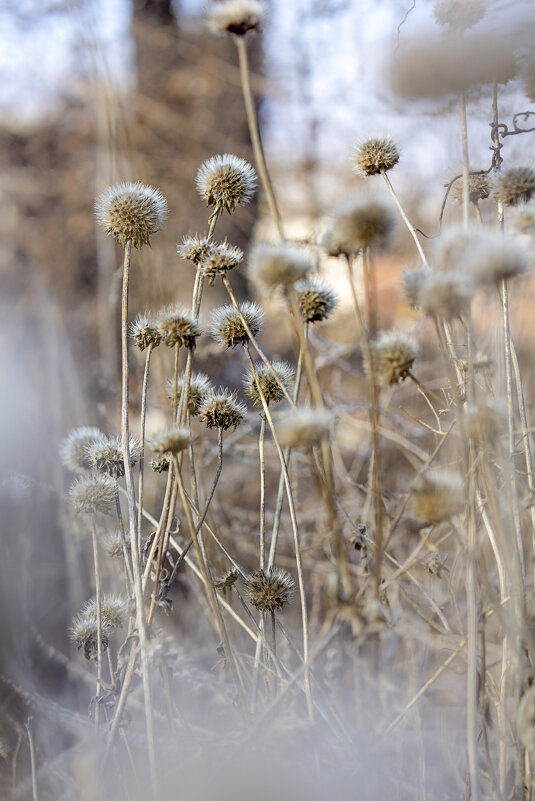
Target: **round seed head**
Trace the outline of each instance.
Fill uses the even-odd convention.
[[[156,327],[162,339],[162,342],[169,347],[184,347],[190,350],[194,349],[196,345],[196,340],[201,332],[197,324],[191,315],[181,306],[170,306],[159,313],[156,323]]]
[[[179,453],[189,447],[191,440],[189,429],[179,427],[175,427],[164,431],[152,439],[153,450],[159,455]]]
[[[121,439],[118,437],[107,437],[103,435],[98,439],[94,441],[88,449],[88,453],[91,466],[96,472],[105,474],[115,479],[121,478],[125,473],[123,454]],[[129,449],[131,465],[135,464],[139,456],[139,445],[135,439],[131,437],[129,444]]]
[[[479,200],[486,199],[489,195],[490,191],[488,174],[480,173],[482,174],[473,174],[469,175],[469,202],[477,204]],[[463,203],[463,185],[462,178],[458,178],[451,186],[450,195],[454,202],[459,203]]]
[[[115,510],[115,485],[113,481],[109,476],[96,474],[85,478],[78,479],[70,488],[70,500],[77,514],[95,514],[99,512],[103,514],[112,514]]]
[[[251,604],[261,611],[272,612],[283,608],[291,599],[295,590],[295,584],[290,575],[280,568],[276,568],[267,573],[263,570],[257,570],[244,582],[248,598]]]
[[[475,406],[468,406],[466,410],[466,419],[468,435],[474,441],[481,443],[491,443],[496,440],[504,430],[506,419],[506,409],[502,403],[493,399],[484,399]]]
[[[434,263],[439,270],[447,271],[452,270],[454,271],[459,269],[468,250],[473,247],[475,241],[479,239],[480,233],[473,230],[454,227],[444,231],[436,243],[434,250]]]
[[[427,473],[418,477],[413,487],[413,493],[411,497],[411,510],[415,517],[423,520],[428,524],[441,522],[449,519],[462,511],[465,503],[465,497],[462,484],[457,476],[442,472],[440,473]]]
[[[321,322],[327,319],[332,314],[338,303],[338,299],[329,285],[318,277],[314,277],[302,280],[295,284],[295,290],[300,310],[304,321],[310,323]]]
[[[210,327],[210,333],[215,340],[228,348],[233,348],[240,344],[245,344],[250,340],[247,331],[237,311],[232,304],[217,308],[213,312]],[[246,322],[252,334],[256,336],[262,328],[264,316],[262,309],[254,302],[247,301],[239,305],[241,314]]]
[[[353,159],[355,172],[368,176],[388,171],[394,167],[399,161],[399,152],[396,145],[393,140],[387,137],[371,138],[356,146]]]
[[[511,225],[514,231],[518,233],[531,236],[535,236],[535,204],[520,204],[515,210],[511,220]]]
[[[130,331],[131,337],[138,347],[140,351],[143,351],[151,345],[153,348],[158,346],[161,342],[161,335],[155,326],[151,324],[149,313],[138,314],[136,319],[130,326]]]
[[[423,560],[423,566],[429,574],[441,578],[444,571],[448,571],[445,562],[445,558],[438,552],[431,552]]]
[[[256,189],[257,179],[255,171],[248,162],[232,154],[215,155],[202,164],[198,171],[196,179],[196,186],[201,198],[205,200],[207,206],[214,206],[214,212],[221,212],[225,210],[229,213],[233,213],[238,204],[245,205],[253,198]]]
[[[349,199],[339,207],[334,216],[332,224],[325,234],[323,244],[328,255],[333,256],[344,255],[348,257],[356,255],[366,248],[381,249],[387,245],[395,224],[392,212],[384,203],[370,198],[357,196]]]
[[[213,243],[206,237],[200,237],[196,235],[192,237],[184,237],[182,243],[177,246],[177,253],[184,259],[190,261],[195,265],[198,265],[208,254],[213,246]]]
[[[282,447],[298,447],[311,448],[320,443],[323,438],[328,436],[331,428],[332,420],[331,414],[324,409],[297,407],[280,419],[278,430],[279,440]]]
[[[421,307],[426,314],[446,320],[452,319],[463,314],[467,311],[473,290],[464,275],[453,271],[445,273],[434,270],[426,279],[421,288],[419,295],[419,302]]]
[[[169,459],[165,456],[160,456],[151,460],[151,467],[154,472],[159,473],[168,472],[170,463]]]
[[[508,206],[515,206],[519,204],[528,202],[533,196],[535,192],[535,169],[528,166],[519,166],[510,168],[501,172],[495,173],[491,182],[491,188],[494,198],[499,202]]]
[[[202,373],[192,374],[190,381],[188,397],[188,411],[191,416],[196,416],[199,414],[200,406],[206,394],[213,390],[213,385],[208,376]],[[184,389],[185,379],[185,375],[178,376],[177,387],[177,402],[180,401]],[[167,382],[166,388],[168,397],[173,400],[175,396],[175,390],[174,379],[170,378]]]
[[[258,282],[269,288],[281,287],[290,287],[305,276],[314,266],[313,257],[303,248],[293,243],[285,243],[281,244],[260,244],[254,247],[250,255],[248,274],[250,279],[254,282]]]
[[[527,257],[524,249],[509,237],[490,233],[480,237],[464,252],[464,257],[460,266],[464,267],[475,283],[484,285],[498,283],[521,274],[527,270]]]
[[[156,189],[139,182],[135,183],[125,183],[107,188],[95,201],[95,211],[98,222],[108,234],[112,235],[123,247],[130,241],[133,247],[140,248],[145,244],[150,244],[150,237],[161,229],[168,215],[168,208],[166,198]]]
[[[472,27],[485,15],[486,9],[486,5],[485,0],[442,0],[434,6],[434,14],[437,21],[440,25],[449,27],[452,31],[461,32]]]
[[[96,611],[89,611],[85,608],[80,614],[73,618],[72,624],[69,630],[70,639],[75,642],[79,650],[83,650],[84,655],[87,660],[96,660],[98,655],[98,631]],[[101,639],[102,649],[104,650],[108,647],[110,630],[101,618]]]
[[[243,251],[238,247],[230,245],[226,242],[214,245],[200,261],[200,266],[202,274],[207,278],[210,286],[212,286],[217,276],[224,276],[229,271],[241,263],[243,259]]]
[[[121,533],[119,530],[105,534],[104,541],[104,545],[107,555],[113,558],[123,556],[123,541]]]
[[[100,439],[103,435],[99,428],[85,426],[74,429],[61,441],[59,451],[61,460],[66,467],[73,472],[78,473],[82,473],[91,469],[91,465],[88,453],[88,448],[95,440]]]
[[[267,17],[267,5],[260,0],[219,0],[219,2],[214,2],[206,9],[206,18],[209,29],[216,34],[228,33],[241,36],[252,30],[259,29]]]
[[[379,386],[391,386],[405,379],[412,367],[418,351],[415,341],[408,335],[397,332],[380,332],[377,338],[370,346],[375,374]],[[365,357],[364,368],[367,375],[371,376],[370,364]]]
[[[214,585],[215,589],[225,594],[235,583],[239,576],[239,571],[235,568],[230,568],[220,577],[214,581]]]
[[[262,361],[255,364],[256,380],[251,369],[248,370],[244,378],[244,387],[247,395],[255,405],[262,405],[261,395],[258,390],[257,381],[260,387],[260,391],[268,405],[271,402],[277,403],[283,400],[284,394],[281,385],[282,384],[288,392],[294,379],[294,371],[289,363],[282,361],[273,361],[272,366],[277,378],[273,373]]]
[[[128,605],[124,598],[113,594],[102,596],[101,603],[101,624],[103,629],[108,635],[114,629],[122,627],[128,614]],[[95,599],[91,599],[83,607],[80,617],[85,615],[90,620],[96,620],[97,612],[97,605]]]
[[[218,390],[207,394],[202,403],[200,410],[200,419],[209,429],[214,427],[226,430],[232,427],[235,429],[244,419],[246,412],[246,407],[242,403],[238,401],[235,394],[224,388]]]
[[[419,296],[422,287],[432,272],[431,268],[427,265],[419,268],[405,270],[402,277],[402,294],[407,303],[413,308],[420,308],[420,303]]]

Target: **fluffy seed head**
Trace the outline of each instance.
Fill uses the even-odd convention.
[[[295,283],[295,290],[300,310],[304,321],[311,323],[324,321],[332,314],[338,303],[338,299],[329,285],[317,276],[312,277]]]
[[[182,243],[177,246],[177,252],[183,259],[191,261],[193,264],[198,265],[208,254],[213,246],[213,243],[206,237],[200,237],[196,235],[192,237],[184,237]]]
[[[150,244],[150,237],[161,229],[168,215],[168,208],[166,200],[159,190],[145,185],[140,182],[134,183],[125,183],[107,188],[95,201],[95,211],[98,222],[108,234],[112,235],[123,247],[130,241],[133,247],[140,248],[145,244]]]
[[[482,173],[478,174],[473,174],[469,175],[469,202],[477,204],[479,200],[486,199],[489,195],[490,191],[488,174]],[[450,195],[454,202],[459,203],[463,203],[463,185],[462,178],[458,178],[451,186]]]
[[[518,233],[533,236],[535,235],[535,204],[521,204],[516,208],[511,220],[511,225],[514,231]]]
[[[195,321],[187,311],[181,306],[170,306],[160,312],[156,321],[156,327],[162,339],[162,342],[169,347],[173,347],[177,345],[191,350],[195,348],[197,338],[201,332],[199,327]]]
[[[414,515],[428,523],[438,523],[449,519],[462,511],[465,501],[464,491],[461,483],[457,476],[442,472],[440,473],[427,473],[418,477],[414,485],[411,500],[411,510]]]
[[[226,430],[232,427],[235,429],[244,419],[246,412],[246,407],[242,403],[238,401],[235,394],[224,388],[221,388],[215,392],[208,393],[205,397],[200,408],[200,420],[209,428],[215,427],[224,430]]]
[[[426,314],[446,320],[452,319],[466,312],[472,295],[472,288],[463,274],[452,271],[446,273],[435,270],[427,277],[420,290],[419,297],[419,304]]]
[[[410,336],[397,332],[380,332],[376,340],[371,343],[371,355],[377,381],[380,386],[391,386],[405,379],[411,369],[418,352],[416,343]],[[369,361],[365,358],[364,366],[366,372],[369,377],[371,373]]]
[[[174,427],[162,432],[152,439],[153,450],[159,455],[178,453],[189,447],[191,440],[189,429],[178,427]]]
[[[402,276],[401,282],[402,286],[402,294],[407,303],[413,308],[420,308],[420,303],[419,296],[422,287],[432,272],[431,268],[427,265],[419,268],[405,270]]]
[[[434,6],[434,14],[437,21],[441,26],[446,26],[452,30],[460,32],[468,29],[472,27],[485,15],[486,7],[485,0],[442,0]]]
[[[202,373],[192,374],[190,381],[188,397],[188,411],[191,416],[196,416],[199,414],[200,406],[206,394],[213,390],[213,385],[208,376]],[[177,387],[177,402],[180,401],[184,387],[185,381],[185,375],[178,376]],[[175,394],[174,378],[170,378],[167,382],[166,388],[168,397],[173,401]]]
[[[126,600],[118,595],[110,594],[102,596],[101,605],[101,620],[103,629],[108,634],[114,629],[122,627],[128,614],[128,608]],[[84,606],[80,615],[85,615],[90,619],[96,619],[97,611],[96,599],[90,599]]]
[[[96,611],[90,612],[85,608],[80,614],[73,618],[72,624],[69,630],[70,639],[76,643],[78,649],[83,651],[84,655],[87,660],[96,660],[98,655],[98,631]],[[101,642],[103,651],[108,647],[110,630],[101,618]]]
[[[206,201],[207,206],[214,206],[214,212],[221,212],[225,210],[229,213],[233,212],[239,204],[244,205],[251,201],[256,189],[257,179],[255,171],[248,162],[232,154],[215,155],[202,164],[198,171],[196,179],[196,186],[201,198]]]
[[[468,406],[466,410],[466,415],[467,431],[470,438],[474,441],[481,443],[491,443],[497,439],[504,430],[506,419],[506,409],[502,403],[493,399],[484,399],[475,406]]]
[[[394,218],[390,209],[382,202],[366,197],[355,196],[341,205],[335,213],[332,224],[325,235],[323,244],[329,256],[354,256],[365,248],[380,249],[386,246],[394,227]]]
[[[113,558],[123,556],[123,539],[120,531],[114,531],[105,535],[104,540],[104,545],[107,555]]]
[[[238,345],[247,343],[249,339],[248,333],[242,322],[238,313],[232,304],[217,308],[213,311],[210,327],[210,333],[215,340],[228,348],[233,348]],[[254,302],[247,301],[239,305],[239,309],[251,332],[255,337],[262,328],[264,316],[262,309]]]
[[[239,571],[235,568],[230,568],[220,577],[214,581],[214,585],[215,589],[225,594],[227,590],[231,588],[239,577]]]
[[[305,249],[293,243],[273,244],[264,243],[256,245],[250,255],[248,274],[250,279],[254,282],[258,282],[269,288],[281,287],[290,287],[305,276],[314,266],[313,258]]]
[[[527,257],[524,249],[509,237],[505,237],[499,234],[488,233],[484,236],[480,236],[465,252],[460,266],[465,268],[467,272],[476,284],[494,284],[521,274],[527,269]]]
[[[495,174],[492,179],[491,184],[492,194],[497,201],[505,205],[512,206],[527,202],[534,196],[535,190],[535,169],[528,166],[521,166],[517,167],[513,167]]]
[[[137,345],[140,351],[143,351],[151,345],[153,348],[158,346],[161,342],[162,337],[155,326],[151,324],[149,313],[138,314],[136,319],[130,326],[130,331],[131,337]]]
[[[438,269],[443,271],[458,270],[462,264],[466,253],[480,237],[480,233],[470,229],[453,227],[443,232],[436,242],[434,249],[434,263]]]
[[[356,145],[353,159],[355,172],[368,176],[388,171],[394,167],[399,161],[399,152],[393,140],[387,137],[371,138],[360,144]]]
[[[282,447],[301,447],[310,448],[320,443],[323,438],[328,436],[332,425],[332,416],[326,409],[298,407],[281,418],[278,429],[279,440]]]
[[[278,378],[274,376],[272,371],[262,362],[255,363],[255,370],[260,390],[267,404],[274,402],[276,403],[282,401],[284,397],[284,393],[281,387],[281,383],[288,391],[292,383],[294,376],[294,371],[289,363],[282,361],[273,361],[272,366]],[[253,372],[249,369],[244,378],[244,386],[246,393],[255,405],[261,405],[262,401],[258,389]]]
[[[251,604],[261,611],[272,612],[283,608],[291,599],[295,590],[295,584],[290,575],[280,568],[276,568],[267,573],[263,570],[257,570],[244,582],[248,598]]]
[[[96,474],[78,480],[71,486],[69,494],[71,503],[78,514],[95,514],[99,512],[103,514],[112,514],[115,510],[115,485],[113,481],[109,476]]]
[[[105,474],[115,479],[121,478],[125,473],[122,445],[120,437],[107,437],[101,434],[101,437],[93,442],[88,450],[89,459],[92,467],[96,472]],[[139,456],[139,443],[131,436],[129,444],[130,459],[132,466],[136,463]]]
[[[99,428],[85,426],[74,429],[61,441],[59,451],[61,460],[66,467],[73,472],[78,473],[82,473],[91,469],[91,464],[88,453],[88,448],[95,440],[100,439],[103,435]]]
[[[243,259],[243,251],[238,247],[230,245],[226,242],[223,242],[212,246],[212,247],[205,256],[201,258],[199,262],[202,274],[207,278],[210,286],[212,286],[217,276],[224,276],[229,271],[241,263]]]
[[[523,88],[532,103],[535,102],[535,59],[532,55],[530,59],[525,61],[522,70]]]
[[[209,29],[216,33],[228,33],[240,36],[245,34],[249,31],[259,29],[267,17],[267,5],[260,0],[220,0],[212,3],[206,11],[206,18]]]

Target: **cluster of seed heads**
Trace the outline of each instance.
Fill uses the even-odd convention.
[[[244,581],[248,598],[251,604],[261,611],[270,613],[283,608],[291,599],[295,589],[295,584],[290,575],[280,568],[276,568],[268,573],[261,569],[253,572],[250,578]]]
[[[95,200],[95,212],[98,221],[105,231],[116,239],[124,247],[128,241],[133,247],[138,248],[150,243],[150,237],[162,228],[168,215],[168,208],[166,200],[159,190],[145,185],[140,182],[116,185],[109,187]]]
[[[214,389],[213,385],[208,376],[202,373],[194,373],[191,377],[189,385],[188,398],[188,411],[191,416],[198,416],[201,404],[206,395]],[[176,393],[176,401],[179,402],[183,393],[186,380],[185,375],[178,376],[176,387],[174,379],[170,378],[167,382],[166,388],[168,397],[173,400]]]
[[[97,658],[98,648],[97,604],[94,599],[85,604],[79,615],[74,618],[69,632],[71,638],[76,644],[79,650],[83,650],[86,659],[93,660]],[[102,598],[101,605],[101,642],[103,650],[108,647],[109,637],[113,631],[123,625],[127,614],[127,605],[124,599],[115,595],[107,595]]]

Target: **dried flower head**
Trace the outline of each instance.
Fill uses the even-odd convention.
[[[71,503],[78,514],[95,514],[99,512],[103,514],[112,514],[115,510],[115,484],[109,476],[95,474],[84,478],[78,479],[71,487],[69,493]]]
[[[438,552],[430,552],[423,560],[423,565],[429,574],[441,579],[443,572],[448,570],[445,563],[445,558]]]
[[[151,460],[151,467],[154,472],[159,473],[168,472],[169,470],[170,461],[168,457],[163,455]]]
[[[162,432],[157,436],[152,438],[152,446],[154,451],[159,454],[171,454],[178,453],[189,447],[191,440],[189,429],[178,427],[174,427]]]
[[[207,256],[213,246],[213,242],[205,236],[201,237],[197,235],[191,237],[184,237],[182,243],[177,246],[177,253],[184,259],[190,261],[194,264],[197,265]]]
[[[453,227],[443,232],[436,242],[434,249],[434,263],[438,269],[443,271],[458,270],[461,266],[466,253],[480,237],[481,233],[470,228],[466,229],[457,227]]]
[[[486,7],[485,0],[442,0],[436,4],[434,10],[435,18],[440,25],[446,26],[452,30],[460,32],[468,29],[472,27],[485,15]]]
[[[200,420],[209,428],[215,427],[224,430],[226,430],[232,427],[235,429],[244,419],[246,412],[246,407],[242,403],[238,401],[235,393],[223,388],[219,388],[219,390],[206,394],[200,409]]]
[[[479,200],[486,199],[490,193],[489,179],[486,173],[469,174],[469,201],[474,204],[478,204]],[[463,203],[463,182],[461,177],[455,180],[451,187],[450,196],[455,203]]]
[[[332,224],[325,234],[323,244],[328,255],[333,256],[344,255],[348,257],[356,255],[366,248],[380,249],[385,247],[394,228],[394,217],[389,207],[379,201],[366,197],[356,196],[344,202],[335,213]]]
[[[418,352],[417,345],[411,336],[398,332],[388,332],[384,331],[379,333],[377,338],[370,346],[376,380],[380,386],[391,386],[405,379],[412,367]],[[365,357],[364,362],[364,368],[367,375],[371,376],[370,364]]]
[[[215,589],[219,591],[224,593],[231,588],[239,577],[239,571],[235,568],[229,568],[222,576],[218,578],[214,581],[214,585]]]
[[[206,394],[213,390],[213,385],[208,376],[202,373],[196,373],[191,376],[188,395],[188,411],[191,416],[196,416],[199,414],[200,406]],[[185,375],[178,376],[176,391],[176,401],[180,401],[184,389],[185,379]],[[168,397],[172,400],[175,398],[175,386],[174,379],[170,378],[167,382],[166,388]]]
[[[419,304],[426,314],[447,320],[457,317],[467,311],[473,290],[465,275],[458,272],[442,272],[435,270],[427,277],[419,292]]]
[[[471,405],[466,408],[466,417],[467,431],[470,438],[474,441],[481,443],[491,443],[496,440],[505,429],[506,415],[506,410],[503,403],[494,399],[489,398],[481,400],[477,405]]]
[[[511,227],[517,233],[531,236],[535,236],[535,204],[531,203],[532,204],[520,204],[515,210],[511,218]]]
[[[323,438],[329,435],[332,423],[331,413],[324,409],[297,407],[280,419],[278,430],[280,444],[284,447],[301,447],[310,448],[320,443]]]
[[[465,251],[461,260],[460,267],[466,269],[466,272],[476,284],[494,284],[512,278],[525,272],[527,268],[527,256],[524,249],[509,237],[505,237],[498,233],[488,233],[481,236],[469,247]]]
[[[70,639],[76,643],[78,649],[83,651],[84,655],[87,660],[96,660],[98,655],[98,631],[96,611],[90,612],[85,608],[80,614],[73,618],[72,624],[69,630]],[[109,641],[110,630],[101,619],[101,643],[103,651],[108,647]]]
[[[462,484],[458,477],[445,472],[439,473],[427,473],[419,476],[414,485],[411,500],[411,510],[415,517],[422,519],[428,524],[441,522],[449,519],[462,511],[465,503],[465,497]]]
[[[238,204],[244,205],[251,201],[256,189],[257,179],[255,171],[248,162],[232,154],[221,155],[215,155],[202,164],[197,173],[196,186],[200,195],[206,202],[207,206],[214,206],[214,212],[218,213],[225,210],[229,213],[233,213]]]
[[[101,437],[93,442],[88,450],[89,458],[92,468],[99,473],[106,474],[115,480],[125,475],[125,471],[122,444],[120,437],[107,437],[101,434]],[[139,443],[131,436],[129,444],[129,449],[131,465],[134,465],[139,457]]]
[[[528,166],[519,166],[495,173],[491,181],[491,188],[494,198],[499,202],[508,206],[515,206],[521,203],[526,203],[534,196],[535,190],[535,169]]]
[[[246,344],[249,340],[249,336],[240,316],[232,304],[217,308],[213,312],[210,327],[210,333],[215,340],[228,348],[233,348],[240,344]],[[254,302],[247,301],[239,305],[241,314],[252,334],[256,336],[262,328],[264,316],[262,309]]]
[[[248,274],[251,281],[260,283],[269,288],[281,287],[290,287],[305,276],[314,266],[314,262],[310,253],[302,247],[293,243],[271,244],[262,243],[255,246],[250,255]]]
[[[128,614],[128,605],[124,598],[113,594],[103,595],[101,602],[101,620],[103,629],[109,634],[112,630],[122,627]],[[80,615],[85,615],[90,619],[96,619],[97,611],[96,599],[90,599],[84,606]]]
[[[104,545],[107,555],[113,558],[117,557],[121,557],[124,555],[123,546],[123,538],[121,532],[118,530],[109,533],[104,536]]]
[[[261,611],[270,612],[281,609],[291,600],[295,590],[295,584],[290,575],[280,568],[276,568],[267,573],[263,570],[258,570],[252,573],[251,577],[244,582],[248,598],[251,604]]]
[[[227,272],[241,263],[243,259],[243,251],[238,247],[230,245],[226,241],[212,246],[205,256],[201,258],[199,263],[202,274],[207,278],[210,286],[212,286],[216,277],[226,275]]]
[[[108,234],[112,235],[124,247],[129,240],[133,247],[140,248],[145,244],[150,244],[150,237],[161,229],[168,215],[168,208],[166,200],[159,190],[141,183],[125,183],[107,188],[95,201],[95,211],[98,222]]]
[[[338,304],[338,300],[335,294],[329,285],[316,275],[296,283],[294,288],[296,293],[297,299],[303,320],[308,323],[321,322],[327,319],[332,313]]]
[[[419,296],[422,287],[432,272],[432,270],[428,265],[418,268],[405,270],[402,276],[401,282],[402,286],[402,294],[407,303],[413,308],[420,308],[420,303]]]
[[[206,10],[207,26],[215,33],[228,33],[241,36],[252,30],[259,29],[267,17],[267,5],[261,0],[218,0],[210,5]]]
[[[257,381],[260,387],[260,391],[268,405],[271,401],[277,403],[283,400],[284,396],[282,385],[288,391],[292,383],[294,376],[294,371],[289,363],[282,361],[275,361],[272,363],[273,371],[266,365],[262,362],[257,362],[254,366],[256,375],[256,379],[251,369],[248,370],[244,378],[244,385],[246,393],[255,405],[262,405],[262,400],[258,390]],[[272,373],[276,372],[276,376]]]
[[[130,326],[130,335],[137,345],[140,351],[143,351],[150,346],[157,347],[161,342],[161,335],[155,326],[151,324],[150,315],[146,312],[137,316],[135,321]]]
[[[88,453],[88,448],[95,440],[100,439],[103,435],[101,430],[95,427],[89,427],[85,426],[74,429],[61,441],[59,451],[61,460],[66,467],[73,472],[78,473],[82,473],[91,469],[91,464]]]
[[[399,161],[399,152],[396,145],[392,139],[387,137],[381,137],[379,138],[370,138],[361,143],[356,145],[353,159],[355,172],[368,176],[388,171],[394,167]]]
[[[181,306],[170,306],[160,312],[156,321],[156,326],[164,344],[170,347],[184,347],[191,350],[195,348],[196,344],[196,339],[200,335],[201,331],[193,317]]]

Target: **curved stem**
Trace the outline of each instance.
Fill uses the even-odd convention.
[[[428,263],[423,250],[415,229],[406,214],[392,185],[388,176],[385,171],[381,171],[383,176],[400,214],[414,241],[423,264],[424,266]]]

